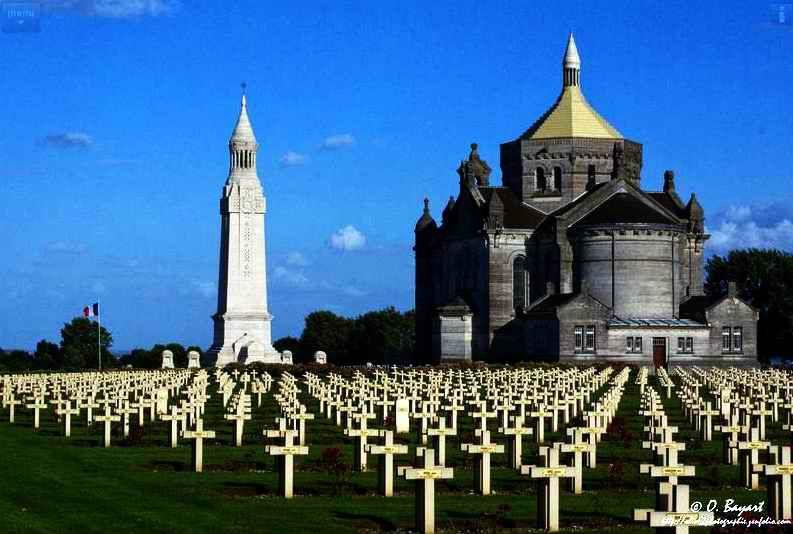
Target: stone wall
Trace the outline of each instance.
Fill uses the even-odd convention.
[[[520,199],[540,210],[547,213],[569,202],[585,191],[590,180],[589,174],[591,165],[594,171],[594,183],[601,183],[611,179],[614,168],[613,156],[616,143],[626,147],[625,153],[631,176],[638,177],[641,167],[642,145],[626,140],[583,138],[561,138],[533,140],[518,139],[501,145],[500,159],[504,186],[511,188]],[[552,181],[554,166],[562,169],[561,189],[558,194],[538,191],[536,185],[536,170],[542,168],[547,178]]]
[[[653,338],[666,338],[666,355],[668,364],[673,365],[678,361],[696,357],[702,357],[710,354],[710,329],[706,327],[662,328],[649,328],[611,327],[608,332],[608,347],[603,351],[603,355],[630,357],[646,361],[648,365],[653,363]],[[628,336],[642,338],[642,354],[628,353],[626,349],[626,340]],[[678,338],[688,338],[692,338],[693,345],[691,353],[678,351]]]
[[[587,281],[592,295],[606,305],[614,308],[614,314],[621,317],[661,317],[670,318],[676,315],[679,299],[677,292],[680,285],[679,232],[644,228],[639,225],[629,228],[626,224],[611,228],[579,229],[571,239],[574,249],[574,277],[577,286],[583,280]]]
[[[574,333],[576,326],[585,326],[594,325],[596,338],[596,353],[598,347],[607,347],[608,340],[607,322],[610,316],[609,310],[598,303],[586,294],[582,294],[558,309],[557,314],[559,322],[559,355],[571,356],[576,354]]]
[[[458,314],[441,314],[435,321],[435,329],[433,339],[437,357],[436,362],[445,363],[471,361],[473,356],[472,343],[473,338],[472,317],[471,313],[462,313]]]
[[[555,319],[538,319],[527,321],[524,330],[524,340],[525,352],[528,359],[535,360],[552,360],[559,357],[559,344],[560,338],[559,325],[559,321]]]
[[[449,239],[443,244],[442,275],[436,279],[436,294],[439,298],[436,302],[436,307],[445,304],[458,295],[465,294],[472,307],[473,315],[471,322],[474,355],[477,356],[487,350],[488,336],[488,289],[489,274],[488,252],[485,239],[479,235],[475,237]]]
[[[710,355],[722,355],[728,358],[750,358],[756,360],[757,356],[757,322],[760,316],[758,312],[735,296],[728,296],[706,312],[707,321],[711,325],[710,338]],[[740,352],[722,350],[722,330],[725,327],[731,328],[731,335],[735,327],[742,327],[742,348]]]
[[[695,234],[688,234],[681,242],[682,247],[681,251],[683,262],[681,270],[681,286],[679,294],[682,300],[689,296],[704,295],[704,255],[705,239]]]
[[[487,345],[491,344],[495,332],[515,318],[515,310],[513,304],[513,262],[519,256],[525,257],[525,240],[531,235],[531,231],[504,230],[497,235],[493,232],[489,232],[488,265],[489,276],[488,285],[488,296],[489,320],[487,326],[488,339]],[[529,293],[532,281],[529,276]]]
[[[432,327],[435,307],[433,259],[427,251],[417,249],[415,260],[415,357],[417,363],[429,363],[432,358]]]

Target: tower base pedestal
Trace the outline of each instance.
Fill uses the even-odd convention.
[[[282,361],[280,353],[271,346],[270,322],[272,318],[267,312],[251,314],[233,314],[229,313],[213,316],[215,327],[215,340],[212,346],[207,352],[207,362],[210,366],[221,367],[232,363],[249,364],[253,363],[278,364]]]

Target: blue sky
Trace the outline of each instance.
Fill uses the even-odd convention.
[[[0,346],[30,348],[41,338],[58,339],[60,326],[98,297],[119,350],[171,341],[208,347],[215,304],[219,232],[218,200],[227,170],[227,141],[238,113],[240,82],[247,81],[250,114],[260,145],[259,172],[267,197],[268,266],[274,337],[300,334],[305,313],[322,308],[350,315],[389,305],[408,310],[413,300],[412,229],[428,194],[435,217],[457,186],[455,170],[473,140],[493,168],[498,169],[498,145],[517,136],[554,101],[560,87],[560,63],[568,31],[574,30],[582,61],[582,86],[591,104],[625,135],[644,144],[643,184],[658,190],[664,169],[674,169],[683,198],[696,191],[706,211],[712,253],[747,244],[793,249],[793,122],[789,92],[793,81],[793,9],[781,24],[774,4],[761,2],[343,2],[229,2],[149,0],[76,0],[46,4],[39,33],[0,34],[0,184],[0,224],[5,254],[0,281]]]

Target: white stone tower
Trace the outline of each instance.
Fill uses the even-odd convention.
[[[246,96],[243,90],[240,113],[229,143],[230,162],[229,171],[220,202],[221,230],[217,313],[213,315],[214,327],[214,341],[208,352],[210,363],[220,367],[233,362],[248,363],[258,362],[280,363],[280,355],[271,345],[271,316],[268,312],[265,251],[265,222],[266,202],[256,170],[256,157],[258,146],[247,112]]]

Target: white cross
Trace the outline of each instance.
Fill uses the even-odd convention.
[[[408,451],[408,445],[393,444],[393,431],[389,430],[381,430],[377,433],[384,438],[384,445],[378,445],[370,444],[366,445],[366,451],[370,454],[378,456],[378,483],[380,494],[386,497],[393,496],[393,456],[396,454],[406,454]]]
[[[215,438],[215,431],[208,431],[203,429],[203,419],[197,418],[195,424],[195,430],[184,430],[182,437],[186,439],[192,439],[192,466],[195,472],[203,472],[203,440],[206,439]]]
[[[291,430],[282,431],[282,436],[284,440],[284,446],[269,445],[265,447],[265,451],[272,456],[277,457],[279,473],[279,492],[282,497],[288,499],[293,497],[294,455],[307,455],[309,451],[308,446],[292,445],[296,433]]]
[[[434,450],[419,447],[416,451],[416,461],[414,467],[398,467],[399,474],[407,480],[415,480],[416,502],[416,530],[425,534],[432,534],[435,530],[435,480],[453,478],[453,469],[434,465]]]

